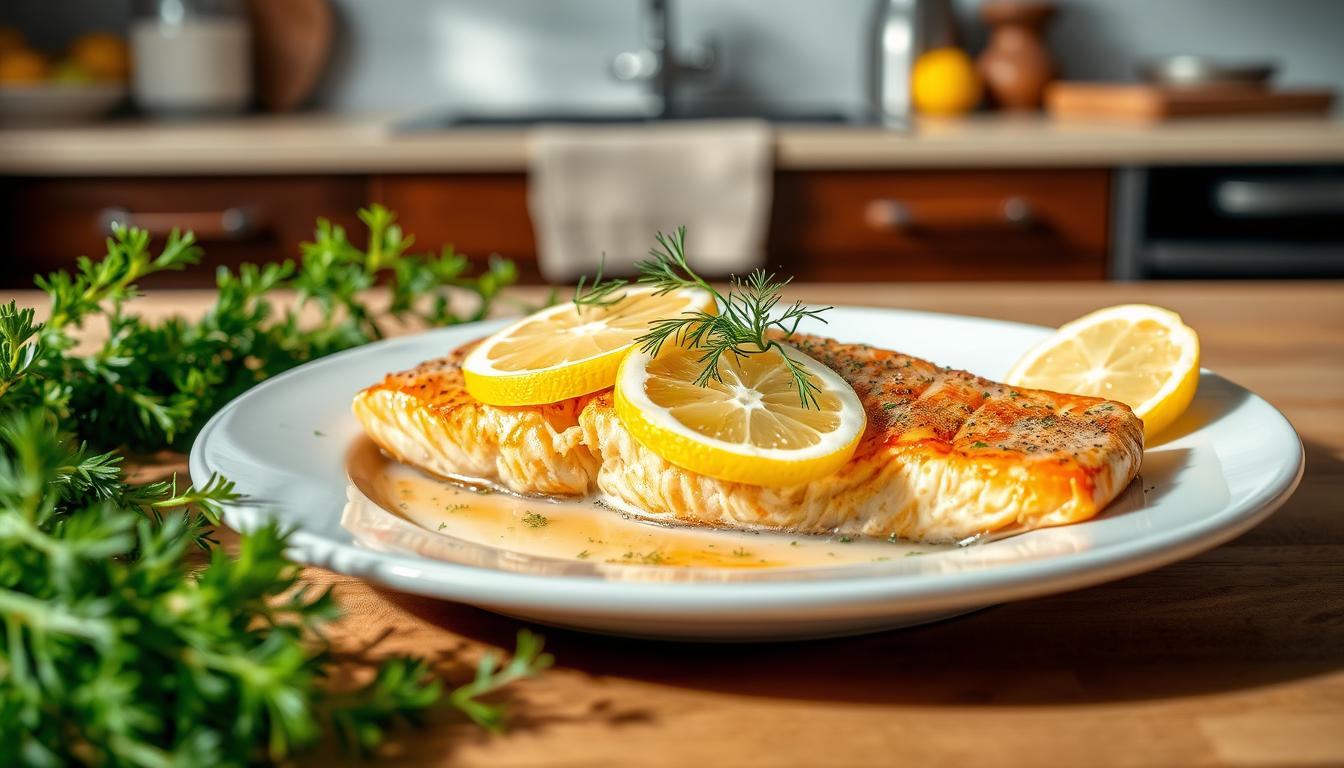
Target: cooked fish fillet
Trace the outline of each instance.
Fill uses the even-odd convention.
[[[1081,521],[1093,517],[1129,484],[1139,469],[1143,445],[1141,421],[1123,404],[1093,398],[1014,388],[894,352],[817,337],[793,337],[791,343],[836,371],[853,386],[868,414],[868,426],[851,461],[830,476],[790,487],[761,487],[713,479],[677,468],[637,442],[616,417],[610,391],[593,398],[579,414],[584,440],[601,459],[596,485],[604,495],[630,507],[690,522],[802,532],[891,536],[935,542],[952,541],[987,532],[1028,529]]]
[[[460,363],[474,345],[470,344],[443,358],[424,363],[411,370],[388,375],[383,381],[360,392],[353,401],[353,410],[371,439],[394,458],[440,476],[491,482],[520,494],[561,496],[584,495],[593,489],[598,467],[597,458],[582,440],[577,418],[585,399],[578,398],[543,406],[499,407],[482,404],[466,392]]]

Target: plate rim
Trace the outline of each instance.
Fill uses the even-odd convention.
[[[1305,467],[1305,450],[1292,424],[1278,408],[1250,390],[1203,367],[1200,374],[1213,376],[1270,409],[1297,444],[1297,457],[1291,469],[1278,473],[1248,498],[1227,505],[1208,518],[1134,542],[1040,559],[1009,562],[982,569],[919,576],[886,574],[859,575],[815,581],[777,580],[753,582],[627,582],[561,575],[540,576],[376,551],[300,529],[292,532],[288,554],[299,562],[329,569],[407,592],[475,604],[523,609],[572,610],[592,615],[680,616],[692,611],[705,616],[728,614],[747,621],[752,615],[773,614],[782,609],[857,609],[880,604],[907,611],[964,608],[1078,589],[1144,572],[1205,552],[1246,532],[1278,509],[1299,486]],[[205,455],[211,437],[222,422],[252,395],[349,356],[424,341],[426,337],[476,327],[484,331],[511,321],[506,318],[453,325],[377,341],[312,360],[261,382],[224,405],[203,427],[189,450],[189,473],[194,483],[204,483],[213,472]],[[871,311],[1009,326],[1048,333],[1049,327],[979,316],[861,305],[837,305],[837,309]],[[236,530],[246,530],[265,520],[265,512],[256,504],[224,504],[222,522]]]

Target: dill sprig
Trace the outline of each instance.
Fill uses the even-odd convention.
[[[623,299],[625,293],[616,293],[629,284],[627,280],[619,278],[603,281],[603,274],[605,263],[605,254],[603,254],[596,274],[591,283],[586,285],[587,276],[580,276],[574,293],[573,302],[580,311],[588,307],[598,307],[603,308],[611,306]]]
[[[779,280],[759,268],[744,278],[733,276],[726,293],[721,292],[697,274],[685,259],[685,226],[670,235],[660,232],[656,236],[657,245],[650,250],[650,259],[639,263],[640,283],[655,287],[658,294],[689,288],[707,291],[715,300],[718,312],[688,311],[677,317],[659,319],[650,323],[650,330],[637,339],[643,351],[656,355],[669,340],[679,345],[704,351],[696,361],[704,367],[694,382],[705,387],[711,381],[722,382],[720,365],[725,355],[741,358],[774,350],[779,354],[796,386],[801,407],[819,408],[817,396],[821,389],[810,372],[788,354],[781,340],[770,335],[771,330],[781,331],[784,339],[793,335],[804,318],[811,318],[826,322],[820,315],[832,307],[810,309],[797,302],[780,309],[781,291],[792,279]]]

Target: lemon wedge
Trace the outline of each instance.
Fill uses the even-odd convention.
[[[725,354],[718,364],[722,381],[711,380],[706,387],[694,383],[705,365],[698,361],[704,350],[669,346],[656,357],[638,349],[630,353],[621,366],[614,391],[616,414],[639,443],[676,466],[718,479],[757,485],[784,486],[802,483],[834,472],[851,457],[866,425],[866,414],[852,388],[832,370],[791,347],[787,352],[818,387],[815,407],[802,407],[796,383],[777,349],[742,357]]]
[[[552,403],[595,392],[613,385],[622,357],[634,346],[636,338],[648,332],[650,321],[676,317],[687,311],[712,311],[716,303],[708,292],[695,289],[683,289],[660,294],[652,287],[636,287],[623,290],[618,301],[606,306],[579,306],[571,301],[539,311],[507,327],[482,341],[462,362],[466,389],[477,400],[490,405],[516,406]]]
[[[1144,424],[1145,439],[1155,436],[1177,419],[1192,402],[1199,382],[1199,340],[1195,331],[1184,324],[1178,314],[1156,306],[1134,304],[1104,308],[1066,324],[1021,359],[1007,376],[1006,382],[1011,385],[1106,398],[1128,404]]]

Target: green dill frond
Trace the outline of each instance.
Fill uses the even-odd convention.
[[[726,293],[718,290],[698,275],[687,261],[685,254],[685,227],[679,227],[673,235],[658,233],[648,260],[639,263],[639,283],[654,286],[659,294],[681,289],[700,289],[712,294],[717,306],[717,313],[687,312],[675,318],[664,318],[651,322],[649,331],[636,339],[642,351],[655,355],[669,342],[704,352],[696,360],[703,368],[694,382],[702,387],[721,379],[720,367],[726,354],[737,358],[774,351],[779,354],[795,384],[803,408],[818,408],[817,394],[822,390],[810,372],[789,356],[780,340],[770,335],[772,331],[780,331],[785,339],[794,334],[805,318],[825,322],[821,315],[831,307],[810,309],[797,302],[779,311],[781,293],[791,280],[780,280],[760,269],[754,270],[745,278],[732,277]]]
[[[603,281],[603,275],[605,264],[605,254],[603,254],[595,276],[585,290],[587,275],[580,276],[574,294],[572,301],[581,310],[588,307],[608,307],[614,305],[625,297],[625,292],[617,293],[629,283],[625,279],[619,278]]]

